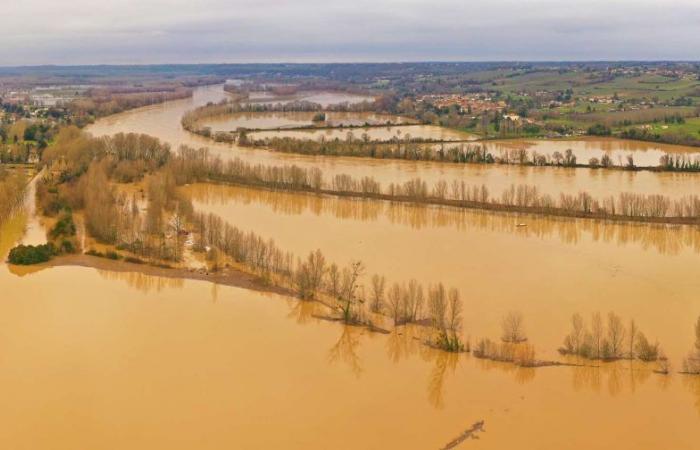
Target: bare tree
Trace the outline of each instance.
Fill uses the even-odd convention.
[[[308,299],[313,298],[316,292],[320,287],[326,270],[325,265],[325,258],[319,250],[310,253],[305,262],[299,262],[296,273],[296,282],[300,297],[303,299]]]
[[[428,295],[429,308],[430,316],[433,327],[439,330],[446,330],[447,301],[445,289],[443,285],[440,282],[438,285],[430,287]]]
[[[607,341],[609,348],[609,353],[608,357],[613,358],[619,358],[622,354],[622,348],[625,337],[625,329],[621,319],[615,313],[611,312],[608,315]]]
[[[452,334],[455,339],[462,326],[462,304],[459,291],[453,287],[449,292],[449,304],[447,325]]]
[[[583,319],[581,315],[576,312],[572,317],[572,332],[570,335],[571,350],[576,354],[580,353],[584,332],[584,323]]]
[[[180,213],[177,207],[169,222],[169,225],[172,230],[174,234],[175,242],[175,259],[178,260],[180,259],[182,251],[182,235],[184,231],[185,227],[185,219]]]
[[[388,292],[388,312],[393,319],[394,325],[398,325],[400,321],[402,300],[402,294],[400,285],[398,283],[394,283]]]
[[[385,286],[386,280],[384,276],[380,276],[376,274],[372,278],[372,300],[370,305],[370,309],[372,312],[379,313],[381,312],[384,306],[384,296]]]
[[[345,268],[342,273],[342,279],[339,302],[340,300],[340,308],[342,312],[344,321],[347,323],[357,319],[354,309],[358,300],[357,296],[358,284],[359,279],[364,271],[364,264],[360,261],[353,261],[348,268]]]
[[[406,313],[406,320],[415,321],[419,319],[421,314],[422,309],[424,300],[423,295],[423,288],[415,279],[411,279],[408,284],[408,295],[410,299],[410,306]]]
[[[629,355],[630,359],[634,359],[635,357],[634,344],[635,344],[636,336],[638,332],[634,319],[630,320],[629,331],[628,340],[629,338]]]
[[[328,272],[327,290],[334,298],[338,298],[340,293],[340,271],[337,265],[334,263],[329,266]]]
[[[604,326],[600,312],[593,313],[592,322],[592,341],[593,347],[595,351],[595,357],[600,359],[601,355],[602,343],[604,330]]]
[[[524,329],[522,313],[513,311],[511,311],[502,319],[502,341],[510,343],[519,343],[527,340]]]

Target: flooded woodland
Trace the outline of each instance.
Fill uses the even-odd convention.
[[[321,303],[196,280],[160,277],[143,272],[45,265],[26,270],[0,263],[0,342],[1,448],[103,448],[106,440],[115,448],[384,449],[504,449],[528,444],[532,448],[694,449],[700,417],[700,378],[676,373],[695,338],[693,328],[699,312],[700,229],[696,226],[636,224],[479,211],[194,182],[177,189],[198,211],[214,215],[245,231],[251,231],[300,256],[319,248],[329,260],[345,265],[355,258],[363,261],[369,273],[383,273],[389,282],[415,279],[427,285],[442,282],[462,291],[464,338],[474,346],[479,338],[500,336],[503,315],[513,310],[522,313],[526,333],[539,358],[571,364],[531,368],[477,358],[470,352],[452,353],[422,345],[416,325],[399,326],[386,334],[322,319]],[[499,190],[515,183],[533,184],[554,195],[585,190],[599,195],[622,192],[657,193],[675,197],[697,193],[700,181],[695,174],[472,165],[297,155],[214,142],[181,129],[180,119],[186,111],[227,96],[219,85],[194,89],[194,97],[138,109],[100,119],[87,130],[96,136],[126,132],[147,133],[172,146],[206,147],[218,157],[272,165],[291,164],[322,169],[327,174],[369,175],[388,183],[420,176],[426,180],[457,179]],[[636,323],[650,339],[660,343],[672,367],[669,374],[656,373],[653,364],[626,360],[607,362],[559,355],[574,313],[589,318],[594,312],[613,312]],[[605,139],[575,141],[525,141],[521,144],[554,151],[570,148],[582,154],[634,153],[640,161],[683,149]],[[1,226],[0,255],[3,262],[13,244],[43,242],[44,226],[36,216],[29,187],[27,207]],[[308,124],[306,116],[241,117],[252,129]],[[305,97],[320,102],[351,101],[346,94],[320,93]],[[225,129],[237,126],[231,118],[216,122]],[[487,144],[495,147],[520,144],[505,141]]]
[[[132,132],[148,134],[168,143],[175,149],[184,144],[194,148],[207,147],[211,154],[227,159],[237,157],[249,162],[274,165],[293,164],[303,167],[317,167],[327,174],[347,174],[357,177],[370,175],[385,183],[405,181],[419,176],[428,181],[458,179],[472,185],[486,184],[494,191],[499,191],[513,184],[523,184],[536,185],[541,191],[558,195],[562,192],[575,193],[584,190],[598,196],[619,192],[656,193],[676,197],[697,193],[700,189],[700,179],[691,173],[664,172],[660,173],[597,170],[577,170],[564,168],[505,166],[458,165],[417,161],[378,160],[366,158],[308,156],[277,152],[263,149],[251,149],[225,143],[218,143],[183,130],[180,121],[182,115],[198,106],[224,99],[227,95],[219,85],[196,89],[193,98],[166,103],[106,117],[86,129],[94,135],[106,135],[122,132]],[[621,148],[628,148],[628,141],[618,141]],[[588,149],[597,157],[604,152]],[[556,149],[561,149],[561,144],[554,140]],[[657,144],[639,143],[640,147]]]

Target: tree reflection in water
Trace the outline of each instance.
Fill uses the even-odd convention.
[[[144,274],[139,272],[121,271],[114,271],[98,269],[98,273],[105,278],[109,280],[117,280],[126,282],[129,286],[145,293],[149,293],[153,291],[160,292],[165,289],[172,289],[183,288],[185,280],[180,278],[162,277]]]
[[[521,367],[511,363],[490,360],[478,358],[473,358],[477,363],[481,369],[488,370],[497,370],[512,375],[515,381],[520,384],[525,384],[534,380],[536,373],[538,369],[530,367]]]
[[[363,370],[361,365],[361,361],[358,352],[360,342],[360,338],[364,332],[362,328],[344,325],[340,336],[336,344],[332,346],[328,353],[328,359],[331,364],[335,364],[341,362],[347,364],[356,377],[359,377]]]
[[[690,392],[694,399],[694,403],[699,415],[700,413],[700,376],[696,375],[682,375],[683,384],[686,388]]]
[[[206,205],[220,205],[232,202],[266,205],[274,212],[289,215],[299,215],[309,212],[315,215],[330,215],[336,218],[369,221],[375,221],[384,217],[392,223],[407,226],[416,229],[451,227],[463,231],[473,229],[508,233],[512,233],[514,220],[527,221],[527,226],[517,229],[519,235],[541,238],[556,237],[563,243],[575,244],[587,238],[595,242],[638,245],[646,249],[653,249],[662,254],[675,255],[687,248],[700,253],[700,231],[698,227],[633,223],[613,223],[600,220],[585,220],[472,210],[439,206],[414,205],[362,199],[341,198],[222,185],[196,184],[184,188],[194,201]]]
[[[460,357],[459,353],[439,351],[432,351],[431,353],[434,357],[434,364],[429,377],[428,386],[428,397],[431,405],[437,409],[442,409],[444,405],[444,386],[447,375],[452,375],[455,371]]]
[[[287,317],[294,320],[299,324],[305,324],[320,320],[314,317],[319,315],[322,309],[327,309],[326,307],[314,301],[304,301],[293,298],[287,298],[287,302],[290,309]]]
[[[659,378],[659,382],[662,389],[667,387],[671,377],[667,375],[653,374],[653,368],[649,364],[638,361],[626,361],[604,362],[580,360],[582,366],[572,367],[572,385],[576,391],[589,390],[598,393],[606,389],[609,395],[615,397],[626,390],[633,394],[638,387],[645,384],[650,377],[654,376]]]

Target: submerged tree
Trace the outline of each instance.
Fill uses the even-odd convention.
[[[384,296],[385,286],[386,280],[384,276],[380,276],[376,274],[372,276],[372,299],[370,305],[370,310],[375,313],[381,313],[384,307]]]
[[[358,310],[362,300],[358,298],[357,291],[359,286],[358,281],[364,271],[364,264],[360,261],[352,261],[349,267],[343,269],[341,281],[341,285],[339,299],[339,305],[342,313],[343,319],[346,323],[358,321],[359,317]]]
[[[502,334],[501,338],[504,342],[513,343],[519,343],[527,340],[525,333],[523,321],[524,321],[522,313],[514,311],[510,311],[502,320]]]
[[[620,317],[612,312],[610,312],[608,316],[608,322],[606,346],[606,352],[605,357],[607,358],[616,359],[622,357],[622,347],[625,336],[625,329]]]
[[[299,295],[303,299],[310,299],[314,297],[316,292],[320,287],[326,270],[326,265],[325,258],[318,249],[310,253],[305,262],[299,262],[297,266],[296,277],[296,283]]]

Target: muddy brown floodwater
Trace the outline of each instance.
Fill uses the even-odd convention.
[[[413,339],[410,328],[387,336],[314,319],[314,303],[301,303],[293,299],[195,281],[158,278],[138,273],[104,271],[80,267],[40,269],[17,276],[1,263],[0,340],[0,424],[0,448],[73,450],[79,448],[150,450],[243,448],[248,449],[440,449],[483,420],[485,424],[478,440],[468,439],[455,448],[498,449],[519,447],[558,450],[564,448],[613,448],[622,450],[695,448],[700,411],[700,380],[676,376],[664,377],[628,363],[608,364],[601,367],[559,367],[523,369],[429,349]],[[3,259],[10,245],[22,237],[27,216],[19,216],[0,230],[0,253]]]
[[[255,129],[285,128],[310,126],[314,124],[313,119],[316,114],[315,112],[300,112],[244,112],[212,117],[200,122],[200,126],[208,126],[214,131],[234,131],[240,127]],[[366,124],[375,125],[391,123],[392,124],[400,124],[411,123],[410,119],[399,116],[379,114],[370,112],[326,112],[326,121],[322,124],[330,126],[361,126]]]
[[[622,362],[590,367],[553,367],[525,369],[434,350],[418,344],[410,328],[386,335],[315,319],[315,305],[285,297],[195,281],[80,267],[40,267],[21,272],[1,262],[0,275],[0,449],[126,449],[439,449],[457,441],[484,420],[483,431],[453,448],[464,449],[697,449],[700,420],[700,379],[678,375],[660,376],[643,364]],[[404,281],[409,277],[461,286],[465,302],[465,335],[497,337],[500,314],[510,309],[523,310],[530,339],[543,356],[551,356],[565,334],[570,313],[614,310],[626,318],[634,317],[647,336],[660,339],[678,370],[678,360],[692,345],[692,322],[700,313],[697,294],[698,238],[696,229],[612,224],[393,205],[375,201],[339,200],[197,184],[186,188],[200,209],[212,211],[240,226],[276,239],[281,246],[302,253],[319,246],[334,261],[363,258],[370,269]],[[179,114],[205,100],[221,98],[221,87],[198,89],[194,99],[168,103],[101,120],[91,128],[93,132],[137,131],[155,135],[171,142],[205,143],[179,129]],[[340,171],[350,169],[392,177],[413,166],[418,172],[519,180],[517,170],[452,168],[432,165],[284,157],[273,153],[244,151],[228,146],[214,146],[216,152],[272,162],[298,161]],[[545,185],[574,177],[573,183],[605,184],[610,191],[625,186],[690,188],[695,178],[632,174],[599,177],[590,171],[541,171]],[[17,241],[40,239],[31,209],[21,213],[0,228],[0,262]]]
[[[474,140],[478,137],[467,133],[432,125],[414,125],[408,126],[377,127],[364,129],[336,129],[314,130],[301,130],[257,131],[249,134],[252,139],[286,138],[318,140],[322,138],[329,140],[339,139],[344,140],[350,135],[355,139],[359,139],[364,135],[373,140],[387,141],[393,139],[419,138],[424,139],[452,141],[469,140]]]
[[[363,260],[369,273],[385,274],[390,281],[406,281],[412,278],[428,283],[442,282],[459,288],[464,297],[466,334],[474,337],[499,337],[501,318],[510,310],[521,311],[525,318],[528,335],[543,359],[555,359],[564,337],[570,331],[570,318],[576,311],[588,319],[592,313],[613,311],[628,320],[633,317],[645,335],[658,340],[677,366],[693,341],[693,324],[700,312],[700,278],[691,275],[700,264],[700,228],[688,226],[654,226],[483,212],[444,207],[426,207],[378,201],[327,197],[216,185],[198,184],[184,188],[194,201],[195,209],[216,214],[246,231],[254,231],[265,238],[274,238],[279,246],[302,256],[319,247],[330,260],[344,265],[355,259]]]

